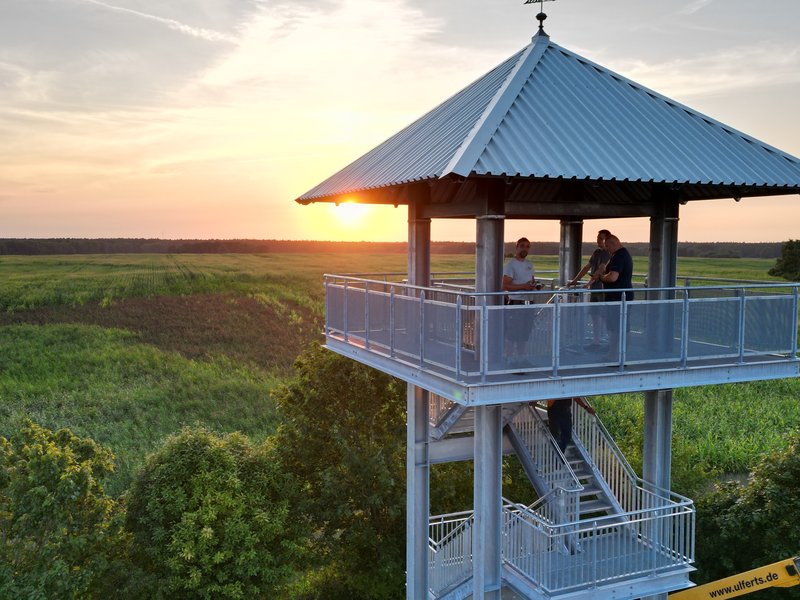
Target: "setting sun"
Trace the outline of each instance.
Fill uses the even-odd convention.
[[[351,201],[347,201],[334,206],[332,210],[340,226],[350,228],[361,226],[369,212],[369,206]]]

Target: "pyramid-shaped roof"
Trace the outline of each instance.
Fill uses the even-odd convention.
[[[413,182],[492,176],[525,180],[569,180],[681,186],[684,199],[800,193],[800,160],[623,77],[553,43],[546,34],[536,34],[531,44],[449,99],[360,158],[298,198],[298,203],[339,199],[358,192],[401,187]]]

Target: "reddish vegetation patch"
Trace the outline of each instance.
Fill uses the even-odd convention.
[[[300,307],[287,306],[280,310],[264,305],[253,299],[229,294],[198,294],[189,296],[170,296],[125,299],[105,308],[95,305],[72,307],[52,307],[0,315],[0,325],[23,323],[37,324],[60,323],[79,323],[126,329],[140,334],[143,341],[169,351],[176,351],[191,359],[215,355],[225,355],[237,361],[253,364],[261,368],[287,370],[306,344],[319,336],[321,325],[309,311]]]

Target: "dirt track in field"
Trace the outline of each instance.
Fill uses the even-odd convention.
[[[288,371],[297,355],[309,341],[321,338],[322,325],[309,311],[301,307],[286,307],[283,311],[264,305],[253,299],[229,294],[197,294],[189,296],[168,296],[126,299],[105,307],[90,305],[71,307],[52,307],[6,314],[0,313],[0,325],[17,324],[80,323],[125,329],[138,333],[143,341],[168,351],[176,351],[189,358],[200,358],[222,354],[236,361],[249,363],[268,370]]]

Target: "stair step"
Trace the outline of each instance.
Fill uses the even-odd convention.
[[[582,515],[593,513],[602,512],[607,511],[611,509],[611,505],[606,502],[602,500],[589,500],[591,501],[581,502],[580,507],[579,514]]]

